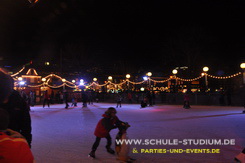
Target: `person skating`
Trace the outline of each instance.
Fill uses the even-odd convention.
[[[50,105],[50,99],[47,89],[44,93],[43,105],[43,109],[45,106],[47,102],[47,104],[49,109]]]
[[[147,98],[143,95],[141,102],[141,108],[143,108],[147,107]]]
[[[82,91],[82,96],[83,108],[86,107],[87,107],[88,97],[87,93],[83,90]]]
[[[183,108],[188,109],[190,108],[190,104],[189,100],[190,102],[190,97],[188,93],[185,93],[184,98],[184,103]]]
[[[77,107],[77,99],[74,94],[72,98],[72,102],[71,106],[74,107],[72,106]]]
[[[30,106],[34,107],[35,103],[35,92],[31,91],[30,91],[29,95],[30,101]]]
[[[114,154],[115,152],[112,148],[111,150],[112,139],[111,141],[110,131],[113,129],[117,128],[117,124],[121,123],[121,122],[116,115],[117,112],[115,108],[112,107],[108,108],[106,112],[101,116],[103,117],[98,123],[95,130],[94,134],[96,137],[96,139],[92,147],[92,151],[89,153],[89,157],[95,158],[95,153],[100,143],[102,137],[107,139],[107,143],[106,148],[107,152],[111,154]]]
[[[65,89],[64,92],[64,98],[63,96],[65,104],[66,105],[65,107],[67,110],[69,106],[68,101],[68,93]]]
[[[119,93],[117,96],[117,106],[115,107],[118,107],[116,108],[121,107],[122,99],[122,97]]]

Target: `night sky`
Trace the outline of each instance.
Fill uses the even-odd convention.
[[[225,74],[239,71],[240,62],[245,61],[245,1],[231,0],[152,0],[145,1],[141,0],[66,0],[40,0],[35,5],[31,5],[27,0],[1,0],[0,11],[0,57],[0,63],[6,65],[19,66],[29,62],[32,59],[35,63],[49,61],[54,64],[59,64],[62,57],[63,64],[81,66],[86,69],[88,67],[92,69],[94,66],[111,71],[115,70],[122,73],[129,72],[149,71],[158,72],[168,72],[174,68],[180,66],[187,66],[191,69],[200,72],[203,66],[208,65],[213,73],[222,72]]]

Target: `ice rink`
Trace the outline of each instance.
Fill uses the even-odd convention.
[[[151,162],[162,162],[170,163],[179,162],[209,163],[213,162],[218,163],[232,163],[235,155],[239,154],[245,145],[245,131],[244,126],[245,114],[241,114],[243,107],[213,106],[192,106],[192,108],[187,110],[178,105],[157,105],[153,107],[149,107],[140,109],[140,106],[136,104],[123,104],[122,108],[117,108],[119,120],[128,122],[131,126],[128,130],[128,137],[131,139],[140,139],[144,140],[149,139],[176,139],[180,141],[187,139],[222,139],[235,139],[235,145],[184,145],[180,143],[177,145],[131,145],[130,155],[138,161],[144,163]],[[95,139],[93,132],[98,121],[102,118],[101,116],[108,107],[115,107],[115,104],[103,103],[96,103],[85,108],[81,108],[81,103],[79,103],[77,108],[64,109],[65,104],[61,104],[53,105],[49,108],[42,108],[42,106],[36,106],[31,108],[32,127],[33,140],[32,145],[32,151],[37,163],[67,163],[106,162],[104,163],[117,162],[116,157],[106,152],[105,147],[107,141],[103,138],[96,153],[97,159],[88,158],[88,154]],[[164,149],[168,150],[179,149],[220,149],[220,153],[194,153],[173,153],[169,152],[163,153],[141,153],[141,149]],[[110,132],[113,140],[112,148],[114,148],[114,141],[118,130],[115,129]],[[133,148],[137,149],[139,153],[133,153]]]

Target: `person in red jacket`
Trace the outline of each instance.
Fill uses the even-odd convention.
[[[8,112],[2,109],[0,109],[0,162],[3,163],[32,163],[34,162],[34,158],[27,142],[22,135],[15,131],[8,129],[7,128],[7,127],[9,123],[9,117]]]
[[[121,122],[116,115],[117,112],[115,108],[111,107],[109,108],[108,108],[106,112],[101,116],[103,117],[98,123],[95,130],[94,134],[96,137],[96,139],[92,147],[92,151],[89,154],[89,156],[95,158],[95,152],[100,143],[102,137],[107,139],[107,142],[106,149],[108,153],[114,154],[115,152],[111,147],[112,142],[111,137],[109,132],[113,129],[117,128],[117,124],[118,124]]]

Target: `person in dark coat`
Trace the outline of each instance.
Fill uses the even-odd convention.
[[[15,91],[13,88],[14,82],[11,76],[10,76],[3,71],[0,71],[0,107],[8,112],[10,121],[9,124],[8,128],[18,132],[25,137],[30,147],[31,145],[32,140],[32,136],[31,132],[32,130],[31,123],[31,119],[30,114],[29,112],[30,108],[24,99],[20,96],[19,92]]]
[[[31,91],[30,90],[29,96],[30,102],[30,106],[32,106],[32,108],[35,104],[35,92]]]
[[[122,99],[122,97],[119,93],[117,96],[117,106],[115,107],[118,107],[116,108],[121,107]]]
[[[184,103],[183,108],[188,109],[190,108],[190,97],[188,93],[185,93],[184,98]]]
[[[117,112],[115,108],[111,107],[109,108],[108,108],[106,112],[101,116],[103,117],[98,123],[95,130],[94,134],[96,137],[96,139],[92,147],[92,151],[90,152],[89,156],[95,158],[95,152],[100,143],[102,137],[107,139],[107,142],[106,149],[108,153],[114,154],[115,152],[112,148],[111,150],[112,139],[111,141],[110,131],[113,129],[117,128],[117,125],[121,122],[116,115]]]
[[[68,101],[68,93],[65,89],[64,94],[64,96],[63,96],[66,107],[65,105],[65,107],[67,110],[69,106]]]
[[[49,109],[50,105],[50,97],[47,90],[44,92],[43,99],[43,109],[45,106],[47,102],[47,104]]]
[[[88,97],[87,93],[83,90],[82,93],[82,97],[83,107],[87,107]]]

